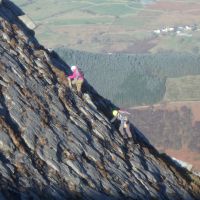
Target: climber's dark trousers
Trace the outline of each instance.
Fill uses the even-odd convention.
[[[130,127],[129,123],[124,122],[122,121],[120,125],[119,130],[122,136],[125,137],[126,133],[128,137],[128,138],[132,138],[132,133],[131,135]]]

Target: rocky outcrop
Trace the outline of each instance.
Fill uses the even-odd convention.
[[[70,91],[64,69],[68,70],[67,66],[55,53],[50,52],[38,43],[34,36],[34,32],[28,29],[19,18],[23,14],[11,1],[2,0],[0,4],[0,129],[0,173],[1,177],[0,188],[0,199],[54,199],[58,200],[69,199],[161,199],[183,199],[187,200],[200,199],[200,179],[185,170],[177,167],[167,156],[160,155],[145,139],[137,130],[132,128],[135,144],[127,146],[126,141],[120,135],[117,129],[113,127],[109,121],[111,110],[115,106],[97,94],[93,88],[86,82],[83,97],[79,97],[74,89]]]

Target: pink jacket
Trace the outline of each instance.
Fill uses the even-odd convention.
[[[74,71],[73,69],[73,74],[69,76],[67,77],[71,79],[83,80],[84,78],[82,74],[76,69]]]

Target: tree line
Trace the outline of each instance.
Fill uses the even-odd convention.
[[[64,61],[70,65],[77,65],[84,71],[86,79],[93,85],[100,94],[121,106],[133,106],[138,105],[153,104],[161,101],[165,93],[165,85],[167,77],[178,77],[188,75],[193,75],[200,74],[200,56],[195,54],[170,52],[163,52],[155,54],[122,54],[118,53],[112,54],[103,54],[84,52],[61,47],[61,48],[54,49]]]

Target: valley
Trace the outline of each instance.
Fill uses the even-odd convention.
[[[86,1],[58,0],[53,1],[45,0],[41,1],[37,0],[27,1],[29,0],[14,0],[14,2],[20,6],[34,21],[38,26],[35,31],[37,36],[41,42],[49,48],[52,48],[64,46],[73,49],[99,53],[154,53],[169,50],[174,50],[178,52],[184,51],[198,53],[200,44],[199,40],[200,14],[200,2],[196,0],[184,1],[175,0],[143,1],[120,0],[118,1],[111,0],[109,3],[105,0],[100,1],[90,0]],[[170,34],[158,35],[154,33],[154,30],[161,29],[165,29],[171,27],[180,27],[183,26],[193,26],[197,27],[195,32],[190,32],[185,35],[178,35]],[[41,9],[45,5],[46,13]]]
[[[150,106],[145,106],[135,107],[128,109],[131,114],[131,122],[140,130],[144,133],[144,134],[150,141],[153,144],[162,152],[166,152],[171,156],[184,161],[192,164],[194,169],[200,171],[200,156],[199,158],[200,148],[199,134],[200,126],[200,101],[185,101],[181,102],[166,102],[161,104],[157,104]]]

